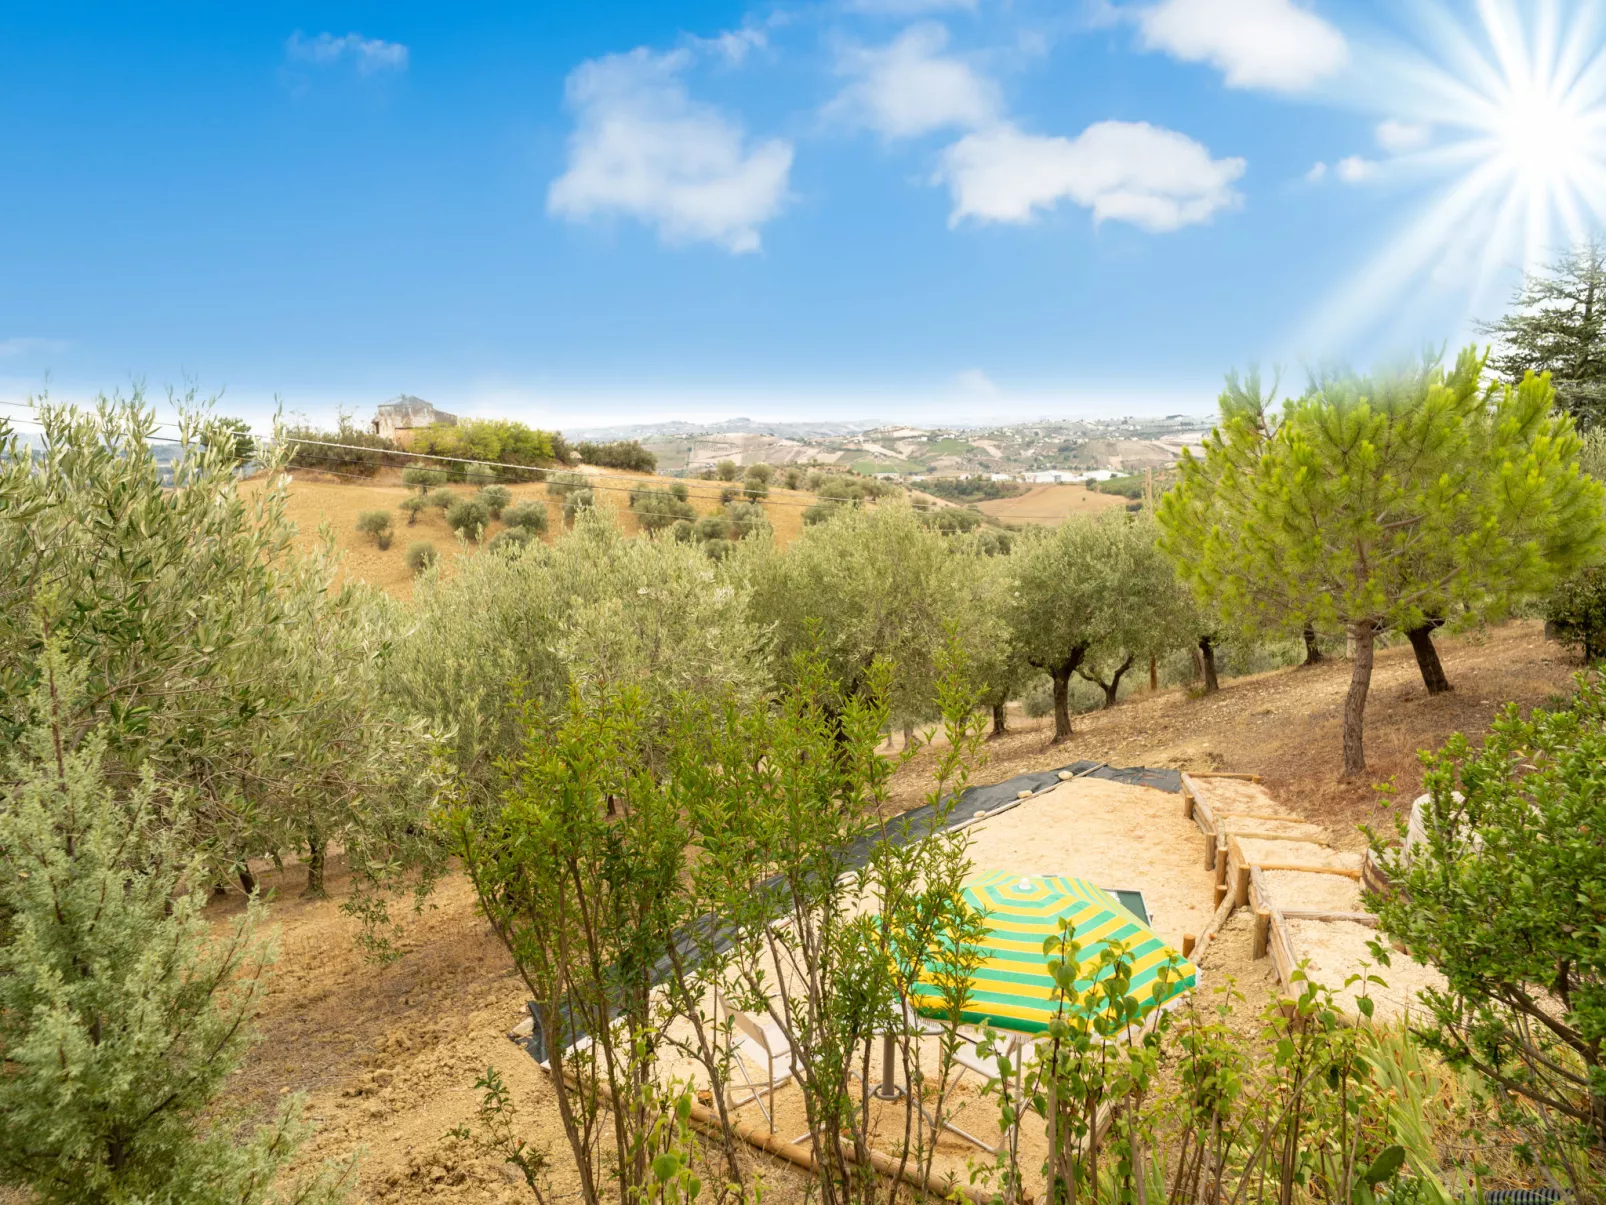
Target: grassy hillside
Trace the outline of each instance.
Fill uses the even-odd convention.
[[[419,540],[432,541],[447,566],[460,555],[476,552],[476,545],[464,544],[446,524],[442,510],[432,508],[420,513],[415,524],[408,526],[406,514],[398,508],[402,499],[414,491],[401,484],[398,472],[387,469],[370,481],[358,481],[309,470],[294,472],[286,509],[307,544],[318,539],[320,527],[327,523],[351,573],[399,597],[411,597],[413,576],[404,561],[408,545]],[[638,519],[628,510],[629,492],[637,483],[668,486],[671,479],[609,470],[604,473],[582,467],[579,471],[594,477],[597,503],[613,511],[622,530],[633,535],[639,531]],[[801,532],[803,511],[817,499],[811,493],[774,488],[763,504],[777,540],[784,544]],[[385,509],[392,513],[394,539],[389,549],[378,549],[373,539],[356,531],[357,517],[363,510]],[[550,497],[544,483],[510,484],[515,501],[545,501],[548,511],[548,540],[563,528],[560,502]],[[691,503],[701,515],[720,512],[720,493],[727,483],[695,480],[686,482]],[[494,520],[484,537],[489,540],[506,527]],[[462,484],[447,487],[468,498],[476,491]]]

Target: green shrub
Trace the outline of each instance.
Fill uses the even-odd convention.
[[[977,475],[961,477],[932,477],[920,482],[915,488],[945,500],[964,503],[984,501],[1015,497],[1025,493],[1029,487],[1020,482],[994,481],[990,477]]]
[[[717,561],[725,559],[730,553],[734,547],[734,543],[728,539],[718,538],[705,541],[702,546],[705,552],[712,558]]]
[[[586,474],[572,471],[554,471],[546,475],[546,483],[549,494],[557,498],[564,498],[575,491],[582,490],[591,491],[590,479]]]
[[[696,525],[689,520],[682,519],[677,521],[672,528],[672,534],[675,540],[682,543],[691,542],[696,537]]]
[[[751,485],[755,483],[766,487],[771,483],[775,475],[775,469],[770,464],[759,462],[748,467],[745,473],[745,479]]]
[[[678,498],[668,489],[644,488],[630,491],[630,508],[645,531],[658,531],[682,520],[693,520],[696,516],[696,511],[690,504]]]
[[[528,527],[520,526],[512,526],[499,533],[489,541],[487,547],[494,551],[511,552],[522,549],[538,539],[537,533]]]
[[[512,499],[511,491],[505,486],[496,484],[483,486],[479,492],[478,499],[485,504],[492,519],[501,518]]]
[[[768,496],[769,488],[767,482],[749,478],[744,481],[742,493],[748,500],[755,500]]]
[[[735,501],[743,498],[743,492],[740,488],[731,487],[720,490],[719,501],[721,506],[726,506]]]
[[[719,479],[727,482],[736,480],[739,473],[739,466],[731,459],[721,459],[715,466],[715,471]]]
[[[568,447],[560,435],[531,428],[521,423],[507,420],[464,420],[455,425],[435,425],[414,430],[410,445],[413,451],[494,464],[541,465],[567,462]],[[459,463],[457,480],[463,480],[462,467]]]
[[[735,502],[727,506],[726,513],[732,539],[743,539],[753,532],[769,525],[763,506],[752,502]]]
[[[827,521],[844,508],[838,504],[822,501],[814,504],[805,509],[802,516],[804,525],[810,526],[822,523]]]
[[[730,534],[730,524],[728,518],[723,515],[709,515],[696,520],[693,528],[696,538],[700,541],[707,541],[717,539],[728,539]]]
[[[684,481],[675,481],[669,487],[669,491],[677,499],[684,502],[689,500],[689,489]]]
[[[563,513],[566,523],[572,526],[578,514],[595,508],[595,496],[593,490],[587,486],[570,491],[563,501]]]
[[[416,574],[422,572],[437,562],[438,556],[437,548],[431,541],[415,541],[409,547],[405,555],[405,562],[408,568]]]
[[[497,482],[499,478],[497,473],[491,465],[481,462],[475,462],[464,466],[464,480],[469,484],[478,488],[490,486]]]
[[[983,520],[981,513],[966,508],[950,507],[928,511],[922,517],[922,521],[928,526],[944,534],[967,533],[973,531],[982,524]]]
[[[583,441],[573,445],[582,462],[596,466],[650,473],[655,471],[657,463],[655,455],[643,447],[639,441],[630,440],[602,443]]]
[[[460,499],[460,495],[450,489],[441,488],[431,490],[426,496],[427,503],[433,507],[445,511]]]
[[[388,535],[391,528],[391,517],[388,511],[382,510],[365,510],[360,513],[356,523],[356,531],[374,537],[376,541],[383,535]]]
[[[447,476],[444,471],[430,466],[414,465],[403,470],[402,479],[405,485],[418,488],[421,494],[427,493],[431,487],[446,484]]]
[[[460,499],[447,508],[445,515],[447,524],[454,530],[470,538],[479,538],[491,521],[490,511],[484,502],[477,498],[471,499]]]
[[[1595,566],[1583,569],[1564,579],[1546,601],[1544,617],[1557,636],[1577,647],[1587,659],[1594,660],[1606,657],[1606,567]]]
[[[376,546],[381,550],[387,550],[391,547],[393,539],[393,531],[388,527],[376,535],[375,540]]]
[[[429,507],[430,503],[427,497],[423,495],[409,495],[400,502],[399,506],[408,516],[408,525],[415,524],[419,513]]]
[[[507,508],[502,515],[503,521],[511,527],[527,530],[533,534],[542,534],[548,529],[548,510],[545,504],[537,500],[531,500],[518,503]]]
[[[782,479],[784,488],[795,491],[801,489],[804,481],[804,477],[801,471],[794,467],[788,467],[782,475]]]
[[[381,467],[406,465],[409,461],[393,441],[352,426],[348,415],[342,417],[339,427],[332,431],[303,426],[285,428],[282,439],[289,449],[289,467],[331,471],[372,477]]]

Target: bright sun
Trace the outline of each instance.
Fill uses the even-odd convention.
[[[1438,0],[1421,0],[1411,6],[1420,34],[1415,46],[1392,44],[1374,47],[1375,73],[1356,102],[1383,110],[1387,125],[1419,132],[1412,146],[1396,146],[1373,165],[1375,178],[1434,187],[1427,202],[1324,308],[1304,337],[1308,345],[1339,345],[1430,293],[1459,300],[1468,316],[1487,316],[1504,304],[1517,271],[1533,271],[1572,243],[1606,230],[1606,5],[1599,0],[1470,0],[1475,19],[1467,21],[1465,5],[1452,10]]]

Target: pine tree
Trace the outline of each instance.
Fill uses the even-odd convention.
[[[189,859],[180,833],[162,819],[155,776],[148,771],[126,791],[109,785],[103,773],[108,741],[95,729],[74,746],[68,716],[83,689],[85,674],[69,668],[58,642],[46,647],[31,723],[11,757],[0,809],[0,1085],[0,1185],[27,1187],[36,1201],[95,1205],[110,1202],[235,1203],[336,1200],[346,1173],[323,1174],[280,1192],[273,1183],[305,1131],[293,1101],[274,1123],[237,1142],[238,1116],[217,1107],[218,1095],[251,1039],[249,1020],[260,1003],[271,948],[257,936],[262,908],[255,900],[225,935],[214,937],[204,916],[198,864]]]
[[[1204,459],[1184,456],[1179,485],[1162,500],[1159,512],[1165,546],[1199,597],[1253,631],[1345,630],[1356,650],[1344,716],[1344,775],[1364,773],[1363,726],[1376,638],[1385,630],[1411,631],[1453,612],[1460,624],[1498,619],[1519,599],[1546,592],[1564,572],[1593,558],[1603,534],[1602,487],[1578,471],[1579,440],[1570,417],[1552,415],[1553,391],[1547,378],[1528,376],[1520,386],[1480,387],[1484,361],[1469,347],[1449,372],[1431,358],[1416,368],[1372,377],[1340,372],[1316,381],[1304,397],[1284,404],[1279,420],[1270,418],[1258,384],[1223,397],[1222,422],[1205,445]]]
[[[1551,375],[1558,405],[1573,416],[1579,428],[1586,430],[1606,421],[1606,244],[1597,236],[1573,248],[1539,274],[1527,276],[1513,298],[1513,312],[1480,328],[1498,343],[1488,365],[1503,381],[1517,386],[1528,372]]]

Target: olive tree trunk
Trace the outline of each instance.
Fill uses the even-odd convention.
[[[1006,720],[1006,703],[1001,701],[992,704],[992,723],[991,738],[1001,737],[1006,734],[1007,729]]]
[[[324,898],[326,894],[324,878],[326,856],[326,842],[321,833],[313,826],[309,826],[307,832],[308,851],[307,870],[307,883],[303,894],[307,897]]]
[[[1208,694],[1218,692],[1219,686],[1213,638],[1207,636],[1201,636],[1198,641],[1199,661],[1202,668],[1204,683],[1203,693]]]
[[[1407,632],[1424,684],[1430,696],[1448,692],[1453,689],[1445,674],[1432,638],[1433,631],[1444,623],[1442,619],[1430,618],[1423,624]]]
[[[1053,686],[1053,706],[1055,725],[1055,733],[1051,744],[1060,744],[1071,736],[1071,726],[1068,699],[1069,682],[1072,676],[1081,665],[1086,655],[1087,647],[1083,645],[1075,648],[1070,655],[1059,661],[1049,664],[1033,662],[1037,667],[1044,670],[1050,675]]]
[[[1345,701],[1343,736],[1343,777],[1348,780],[1366,772],[1363,740],[1365,708],[1372,674],[1374,657],[1375,627],[1371,620],[1351,625],[1349,633],[1353,656],[1351,681]]]
[[[1314,666],[1326,660],[1318,645],[1317,636],[1313,626],[1307,625],[1303,631],[1303,637],[1305,648],[1305,655],[1304,666]]]

